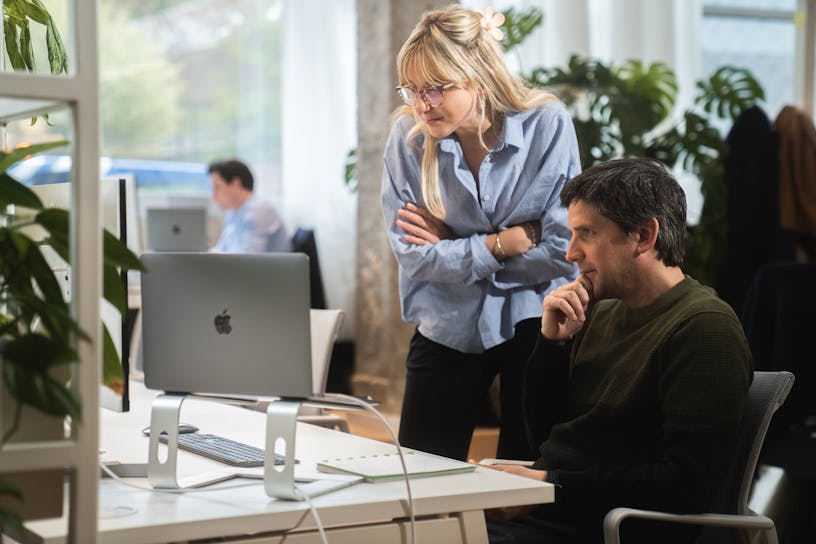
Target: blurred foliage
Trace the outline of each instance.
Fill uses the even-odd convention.
[[[694,175],[699,181],[704,201],[699,224],[688,227],[684,270],[704,284],[714,285],[724,256],[727,232],[727,196],[723,177],[727,147],[723,137],[713,124],[718,118],[733,122],[743,111],[765,98],[763,89],[747,69],[724,65],[707,78],[696,83],[696,93],[692,106],[684,111],[674,111],[678,85],[673,69],[660,62],[645,65],[642,61],[633,59],[619,65],[573,55],[565,67],[533,69],[523,76],[536,86],[550,89],[560,97],[572,115],[577,134],[583,169],[602,161],[625,156],[643,156],[657,159],[671,169],[681,169]],[[541,21],[540,12],[534,8],[519,14],[511,10],[505,11],[507,36],[514,36],[507,50],[523,42]],[[536,25],[520,22],[538,20]]]
[[[10,395],[17,403],[9,427],[1,429],[0,450],[19,429],[22,406],[27,405],[51,416],[70,417],[75,421],[81,421],[81,405],[79,397],[57,370],[80,360],[75,347],[77,340],[87,340],[88,336],[79,328],[43,250],[47,245],[66,262],[70,262],[70,219],[68,210],[45,207],[33,191],[7,174],[7,169],[18,161],[41,152],[66,145],[67,141],[57,141],[0,152],[0,273],[0,367],[4,394]],[[126,315],[126,289],[118,270],[144,269],[139,260],[121,241],[109,232],[103,231],[103,260],[104,296],[122,315]],[[123,375],[119,359],[107,328],[103,328],[103,377],[106,384],[123,384]],[[0,510],[0,527],[18,526],[18,520],[11,512]],[[0,481],[0,494],[18,498],[20,492]],[[31,236],[32,229],[44,229],[46,236],[42,240]]]

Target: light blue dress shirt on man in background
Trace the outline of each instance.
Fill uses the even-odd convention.
[[[239,208],[226,212],[221,234],[217,243],[212,251],[231,253],[247,253],[280,252],[291,251],[290,240],[283,222],[277,211],[268,203],[262,200],[253,194]]]
[[[395,225],[398,210],[411,201],[423,207],[420,172],[424,139],[423,135],[406,142],[406,135],[415,123],[410,116],[401,117],[392,128],[385,150],[382,195],[384,217],[391,245],[399,265],[399,284],[404,321],[417,324],[422,335],[435,342],[466,353],[481,353],[514,337],[514,325],[522,320],[541,316],[543,296],[559,285],[572,281],[577,275],[576,266],[564,260],[571,234],[566,226],[567,211],[560,203],[559,196],[565,182],[581,171],[576,135],[569,115],[559,102],[553,101],[540,107],[506,116],[501,134],[479,169],[480,193],[454,134],[439,140],[439,175],[441,194],[447,213],[444,222],[458,238],[421,246],[405,241],[405,231]],[[541,222],[541,240],[537,246],[522,254],[498,262],[484,243],[487,235],[533,219]]]

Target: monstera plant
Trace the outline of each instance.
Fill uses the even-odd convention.
[[[7,428],[2,429],[1,449],[19,428],[22,405],[26,405],[57,418],[69,416],[75,421],[81,421],[81,402],[59,369],[78,360],[76,345],[90,338],[78,327],[52,269],[45,256],[45,246],[70,263],[69,210],[45,207],[33,191],[8,175],[7,169],[23,158],[68,143],[61,140],[0,153],[0,278],[0,367],[4,394],[10,395],[16,403],[16,409]],[[137,257],[113,234],[103,231],[103,266],[104,296],[122,315],[126,315],[126,291],[119,270],[141,270],[142,266]],[[121,384],[123,375],[116,349],[107,328],[103,328],[103,381],[110,385]],[[11,513],[0,510],[0,526],[20,523]],[[20,496],[18,491],[0,482],[0,495]],[[46,233],[42,236],[31,234],[34,230]]]
[[[730,66],[721,67],[708,77],[697,82],[693,103],[683,111],[676,111],[677,80],[671,68],[659,61],[648,65],[636,59],[617,64],[573,55],[565,67],[535,68],[522,76],[535,85],[553,90],[570,110],[576,129],[583,167],[614,158],[626,156],[645,156],[659,160],[671,168],[685,171],[698,178],[704,201],[699,224],[688,227],[686,256],[684,269],[701,282],[713,286],[722,263],[727,234],[726,209],[726,192],[723,176],[727,147],[717,125],[723,121],[730,125],[745,109],[765,99],[763,89],[747,69]],[[534,8],[517,13],[512,9],[505,12],[507,31],[502,45],[508,52],[521,43],[542,22],[542,12]]]

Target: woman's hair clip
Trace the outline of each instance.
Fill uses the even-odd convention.
[[[487,7],[483,12],[479,11],[482,15],[481,20],[481,26],[497,41],[501,41],[503,38],[503,32],[498,28],[505,23],[505,15],[501,13],[493,13],[493,9],[491,7]]]

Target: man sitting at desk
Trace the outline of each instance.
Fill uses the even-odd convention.
[[[710,290],[682,272],[686,211],[685,193],[660,163],[645,159],[621,159],[596,165],[570,181],[561,193],[561,203],[568,207],[568,226],[573,236],[565,258],[579,266],[579,279],[556,289],[544,299],[541,335],[529,360],[525,378],[525,412],[530,440],[539,446],[539,458],[529,467],[498,465],[498,469],[555,484],[555,504],[493,511],[489,526],[490,543],[602,542],[602,518],[612,507],[623,506],[694,514],[713,508],[716,496],[727,473],[752,375],[751,355],[739,322],[731,308]],[[691,542],[697,529],[630,521],[623,525],[624,542]]]
[[[213,199],[226,213],[220,238],[211,251],[234,253],[252,253],[286,251],[290,251],[290,242],[284,225],[278,213],[271,205],[257,197],[253,192],[254,177],[245,163],[234,159],[223,161],[213,162],[208,168],[213,191]]]

